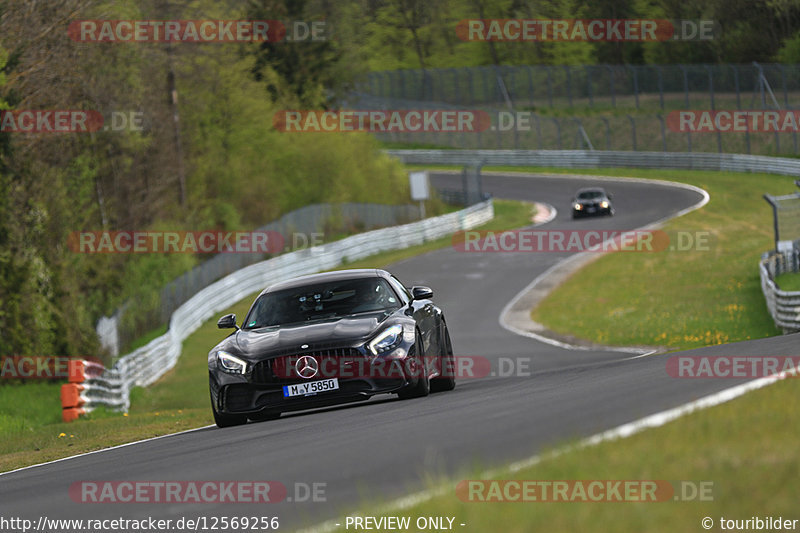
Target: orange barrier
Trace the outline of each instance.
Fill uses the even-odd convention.
[[[68,362],[68,383],[61,386],[62,421],[67,422],[72,422],[82,415],[88,411],[82,407],[87,401],[80,394],[86,388],[81,384],[86,380],[85,370],[86,366],[82,360],[78,359],[73,359]]]
[[[68,408],[62,410],[62,418],[63,422],[71,422],[75,420],[80,416],[87,413],[86,409],[80,408]]]

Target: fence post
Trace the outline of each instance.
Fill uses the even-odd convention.
[[[439,101],[445,101],[447,98],[446,94],[444,90],[444,74],[446,69],[436,69],[437,77],[438,81],[439,93]],[[434,101],[436,99],[436,85],[434,85],[432,93]]]
[[[660,104],[661,109],[664,110],[664,99],[663,80],[661,66],[657,65],[656,67],[658,84]]]
[[[605,117],[600,117],[600,119],[604,122],[605,128],[605,138],[606,150],[609,151],[611,150],[610,143],[610,127],[608,119]]]
[[[567,76],[567,93],[569,105],[571,107],[573,106],[572,89],[572,78],[570,66],[566,65],[564,66]]]
[[[633,151],[637,151],[636,126],[635,119],[630,114],[626,114],[626,116],[630,122],[631,123],[632,131],[632,141]]]
[[[541,123],[539,118],[537,114],[533,114],[534,119],[535,117],[537,130],[538,144],[539,150],[543,150],[543,141],[541,127]]]
[[[780,64],[778,65],[781,75],[782,85],[784,96],[784,106],[788,108],[789,106],[788,99],[787,84],[784,65]]]
[[[663,152],[667,152],[667,148],[665,134],[665,122],[663,116],[660,114],[655,115],[660,122],[660,123],[662,142],[662,150]]]
[[[483,102],[488,104],[490,96],[489,82],[488,80],[489,76],[485,67],[479,67],[482,74],[483,84]]]
[[[549,106],[552,110],[553,107],[552,94],[552,79],[551,70],[549,66],[545,66],[547,74],[547,80],[548,100]]]
[[[764,77],[763,70],[759,63],[753,61],[753,66],[755,66],[757,70],[758,74],[758,86],[760,95],[761,105],[761,109],[766,109],[765,93],[764,86],[764,82],[765,78]]]
[[[561,128],[560,123],[558,119],[552,116],[551,120],[555,123],[557,131],[558,145],[558,149],[561,150],[562,148],[561,132]]]
[[[580,138],[588,146],[589,150],[594,151],[594,147],[585,130],[582,125],[581,121],[577,117],[573,117],[573,121],[577,124],[576,141]]]
[[[535,101],[534,96],[534,90],[532,76],[532,71],[533,67],[529,65],[527,66],[528,82],[528,92],[529,90],[528,102],[529,106],[533,106]]]
[[[616,107],[615,88],[615,84],[614,80],[613,69],[611,65],[606,65],[606,69],[608,70],[609,74],[609,82],[610,90],[612,101],[612,107]]]
[[[455,94],[459,104],[460,104],[461,94],[459,90],[458,73],[457,69],[451,68],[446,70],[452,74],[452,80]]]
[[[635,106],[637,110],[640,108],[639,99],[638,76],[636,66],[630,65],[629,67],[633,75],[633,83],[635,99]]]
[[[683,80],[685,100],[685,109],[689,109],[688,81],[688,74],[687,70],[684,65],[678,65],[683,74]]]
[[[470,102],[470,106],[476,102],[476,97],[474,89],[474,84],[473,80],[472,69],[466,67],[466,71],[468,76],[468,82],[469,88],[468,93],[470,96],[471,101]]]
[[[715,102],[713,80],[713,71],[711,65],[706,65],[706,69],[708,74],[709,85],[710,101],[711,110],[715,112]],[[721,132],[717,129],[716,133],[718,148],[718,153],[722,153]]]
[[[584,69],[587,81],[587,91],[589,99],[590,107],[593,107],[593,95],[592,82],[591,75],[592,67],[587,65]]]

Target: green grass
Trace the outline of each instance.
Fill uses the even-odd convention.
[[[775,281],[779,289],[785,291],[800,291],[800,273],[785,273],[777,276]]]
[[[500,480],[664,480],[676,484],[681,481],[713,482],[712,501],[621,502],[513,503],[462,502],[456,495],[455,487],[458,481],[479,479],[480,471],[473,469],[444,482],[431,483],[431,487],[442,491],[438,497],[405,509],[390,511],[387,515],[417,517],[428,516],[455,516],[458,531],[499,531],[510,533],[537,531],[583,531],[620,533],[702,531],[701,521],[706,515],[714,519],[713,531],[720,531],[719,518],[744,519],[769,516],[798,519],[797,502],[800,497],[800,455],[795,452],[798,435],[795,410],[798,381],[789,379],[734,400],[627,438],[567,452],[514,473],[505,471],[491,477]],[[366,499],[357,506],[363,513],[371,515],[386,502]]]
[[[60,383],[38,383],[31,385],[0,385],[0,472],[6,470],[133,441],[207,425],[213,423],[208,397],[207,352],[229,332],[217,329],[215,316],[184,341],[182,354],[176,366],[151,387],[134,389],[131,394],[131,407],[127,417],[117,413],[95,412],[70,424],[60,422],[61,409],[59,395]],[[495,200],[495,219],[480,227],[489,230],[504,230],[528,225],[534,213],[531,204],[513,201]],[[452,237],[446,237],[406,249],[387,252],[345,265],[341,268],[359,268],[382,267],[406,258],[449,246]],[[241,319],[256,295],[255,293],[220,313],[234,312]]]

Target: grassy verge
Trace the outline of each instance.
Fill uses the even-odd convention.
[[[617,502],[518,503],[464,502],[457,497],[455,487],[459,480],[480,478],[474,471],[450,481],[431,485],[443,491],[441,495],[423,503],[388,514],[413,517],[438,516],[456,517],[456,529],[467,532],[500,531],[511,533],[534,531],[649,532],[704,531],[700,521],[707,516],[714,520],[712,531],[720,531],[719,518],[740,520],[767,516],[800,519],[797,509],[800,486],[796,481],[800,471],[800,457],[795,451],[797,433],[794,409],[798,380],[788,379],[722,405],[698,412],[660,427],[620,440],[605,442],[596,446],[570,451],[514,473],[503,472],[492,479],[544,480],[664,480],[680,487],[680,481],[712,483],[711,501]],[[359,507],[364,511],[380,508],[381,502],[368,501]]]
[[[0,385],[0,471],[2,471],[146,438],[172,433],[213,423],[211,416],[207,388],[207,353],[226,333],[217,329],[215,317],[184,341],[182,356],[175,367],[150,388],[132,390],[130,411],[127,417],[114,413],[97,412],[70,424],[60,423],[59,385],[42,383],[31,385]],[[497,200],[495,204],[495,218],[480,229],[500,230],[524,226],[531,222],[532,205],[520,202]],[[406,258],[449,246],[452,238],[447,237],[405,249],[382,253],[344,266],[348,268],[382,267]],[[242,318],[256,294],[234,304],[220,315],[231,311]]]

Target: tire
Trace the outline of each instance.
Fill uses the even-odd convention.
[[[423,366],[423,375],[418,378],[416,384],[407,386],[397,392],[399,398],[403,400],[428,396],[430,392],[430,381],[428,378],[427,372],[424,368],[424,358],[421,363]],[[416,357],[419,363],[419,357],[417,356],[418,348],[422,346],[420,334],[417,333],[413,349],[414,351],[414,357]]]
[[[211,400],[213,417],[216,424],[219,428],[231,427],[246,424],[247,420],[247,415],[228,415],[217,412],[216,406],[212,395]]]
[[[445,324],[445,352],[440,359],[440,365],[443,372],[446,367],[452,371],[450,376],[434,378],[431,382],[430,387],[430,391],[434,393],[448,391],[455,389],[455,370],[452,345],[449,332]]]

